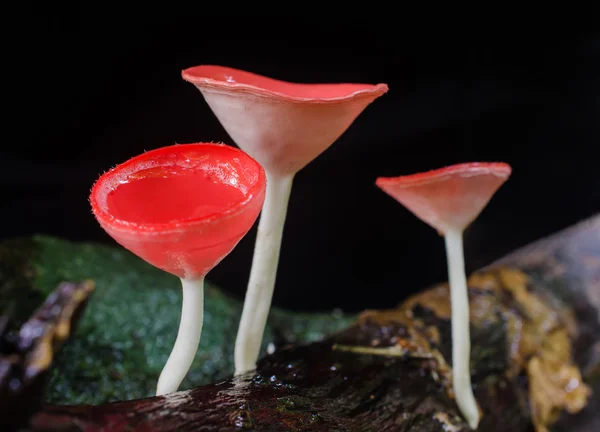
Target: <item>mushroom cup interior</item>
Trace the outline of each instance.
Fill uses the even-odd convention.
[[[253,225],[262,209],[266,185],[266,176],[262,167],[248,155],[239,149],[226,145],[201,143],[170,146],[148,152],[119,165],[102,176],[93,187],[90,199],[93,211],[105,231],[121,245],[158,268],[185,279],[203,277],[228,254]]]
[[[101,177],[95,185],[92,195],[92,204],[96,213],[106,221],[116,226],[146,231],[166,230],[185,224],[207,223],[221,216],[238,212],[251,200],[260,181],[261,169],[257,162],[241,151],[229,146],[212,144],[190,144],[172,146],[145,153],[118,166]]]

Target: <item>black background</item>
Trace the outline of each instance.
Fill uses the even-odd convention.
[[[17,137],[1,146],[2,220],[0,238],[44,232],[74,240],[113,243],[92,217],[87,199],[90,187],[101,172],[146,150],[176,143],[219,141],[233,144],[196,89],[181,79],[181,69],[200,64],[217,64],[239,68],[289,81],[388,83],[390,92],[373,103],[334,145],[297,175],[290,203],[274,302],[278,305],[303,310],[339,308],[350,310],[393,306],[408,294],[447,277],[443,241],[435,232],[374,186],[375,177],[406,174],[459,162],[500,160],[512,164],[513,175],[465,234],[467,270],[475,270],[514,249],[597,213],[600,208],[599,137],[599,74],[600,46],[597,31],[503,33],[479,31],[470,34],[428,29],[401,31],[400,26],[358,16],[334,22],[296,17],[224,18],[161,10],[138,17],[90,7],[38,12],[27,17],[27,31],[15,50],[13,90],[19,96],[9,104]],[[236,295],[244,295],[255,236],[255,227],[208,277]]]

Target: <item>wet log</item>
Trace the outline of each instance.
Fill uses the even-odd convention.
[[[13,328],[11,316],[6,315],[0,316],[0,430],[13,430],[26,426],[31,416],[43,406],[47,378],[53,359],[72,333],[84,310],[90,295],[94,289],[93,282],[85,282],[81,284],[63,283],[50,295],[39,309],[18,330]]]
[[[37,431],[81,430],[90,431],[230,431],[239,430],[274,431],[469,431],[456,406],[451,389],[450,307],[447,284],[440,284],[408,299],[395,309],[364,312],[355,324],[317,343],[285,346],[260,360],[256,373],[170,395],[94,406],[47,406],[31,420],[31,429]],[[563,430],[582,431],[598,430],[600,383],[600,215],[515,253],[471,275],[469,281],[471,311],[472,377],[476,396],[483,414],[479,430],[502,432]]]

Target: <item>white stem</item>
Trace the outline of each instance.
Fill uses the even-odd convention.
[[[267,173],[266,195],[259,223],[249,281],[235,345],[235,375],[240,375],[255,369],[269,312],[273,294],[281,246],[284,225],[294,176],[275,176]]]
[[[465,271],[462,230],[448,230],[445,234],[445,241],[451,297],[451,306],[453,386],[457,404],[471,428],[476,429],[479,423],[480,415],[477,403],[475,399],[471,385],[470,358],[469,299]]]
[[[189,370],[194,359],[199,345],[203,322],[204,294],[204,277],[193,280],[189,280],[181,279],[183,295],[182,302],[182,309],[179,330],[173,349],[162,371],[158,381],[156,395],[162,395],[177,391],[181,383]]]

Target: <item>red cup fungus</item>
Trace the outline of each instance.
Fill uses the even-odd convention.
[[[190,368],[200,341],[203,320],[204,280],[206,274],[228,255],[249,230],[258,217],[264,201],[266,184],[266,176],[260,164],[240,149],[221,144],[196,143],[164,147],[141,154],[117,166],[100,176],[92,188],[90,199],[93,213],[101,226],[116,242],[154,266],[180,278],[183,290],[181,321],[175,345],[158,381],[157,396],[176,391]]]
[[[451,299],[453,384],[457,404],[472,429],[476,429],[480,419],[480,412],[471,387],[470,354],[469,305],[463,250],[463,232],[478,216],[496,192],[511,175],[511,167],[504,163],[463,163],[427,172],[390,178],[380,177],[376,182],[378,187],[402,204],[416,216],[442,234],[445,238],[445,242]]]
[[[226,131],[238,146],[252,156],[265,168],[267,179],[266,197],[259,224],[251,272],[235,347],[235,374],[239,375],[255,369],[273,294],[288,203],[295,174],[328,148],[341,136],[368,105],[388,91],[387,84],[304,84],[287,82],[228,67],[209,65],[200,65],[182,71],[183,78],[196,86]]]

